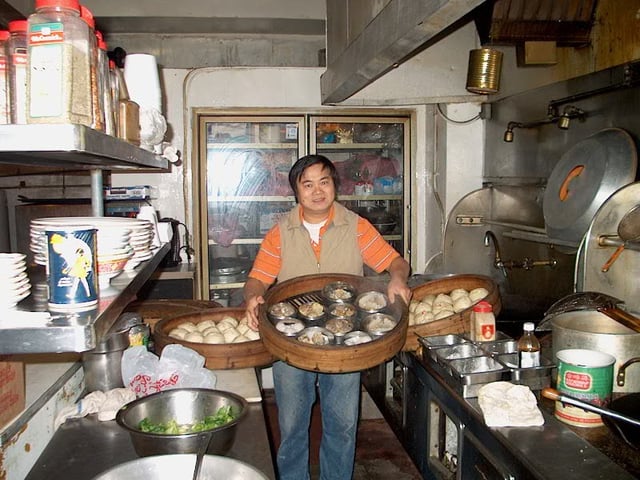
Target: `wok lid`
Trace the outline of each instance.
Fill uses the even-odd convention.
[[[576,144],[564,153],[549,177],[543,200],[543,209],[546,231],[550,237],[579,243],[586,232],[598,208],[618,189],[634,181],[637,167],[637,152],[633,139],[626,131],[616,128],[609,128],[600,131]]]

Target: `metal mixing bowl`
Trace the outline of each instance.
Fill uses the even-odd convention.
[[[126,462],[111,468],[97,476],[92,480],[191,480],[195,464],[195,454],[177,454],[175,455],[165,455],[146,457]],[[268,480],[267,476],[252,466],[238,460],[223,456],[205,455],[203,461],[200,473],[200,478],[207,479],[232,479],[255,480]]]
[[[116,415],[116,422],[129,432],[136,453],[141,456],[196,453],[203,442],[207,441],[209,433],[213,434],[206,453],[222,455],[228,452],[234,442],[237,426],[247,416],[247,403],[245,399],[233,393],[219,390],[192,388],[183,388],[164,391],[134,400],[121,408]],[[137,425],[147,417],[151,423],[163,423],[174,420],[181,424],[192,424],[203,420],[206,416],[214,415],[221,407],[231,406],[236,418],[227,424],[217,428],[196,433],[174,434],[161,434],[142,432]]]

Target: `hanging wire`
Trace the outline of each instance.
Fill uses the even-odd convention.
[[[449,118],[443,111],[440,103],[439,103],[437,104],[436,105],[438,114],[442,116],[445,120],[451,123],[460,125],[464,124],[468,124],[477,120],[480,119],[480,113],[479,113],[473,117],[467,120],[460,121]]]

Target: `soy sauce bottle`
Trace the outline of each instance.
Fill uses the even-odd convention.
[[[519,364],[520,368],[528,368],[540,366],[540,355],[541,345],[534,333],[534,329],[535,327],[533,322],[525,322],[523,325],[523,334],[518,341],[517,347],[518,347]]]

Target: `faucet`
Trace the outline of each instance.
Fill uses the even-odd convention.
[[[507,275],[507,269],[523,269],[528,271],[535,267],[546,266],[553,268],[557,266],[557,261],[552,258],[548,260],[533,260],[526,256],[522,261],[510,260],[505,261],[501,257],[499,246],[496,236],[492,231],[489,230],[485,232],[484,241],[484,247],[490,247],[493,242],[494,252],[495,252],[493,266],[501,271],[505,278]]]
[[[490,247],[492,241],[494,249],[494,261],[493,266],[501,271],[504,277],[507,277],[507,272],[504,263],[501,258],[499,246],[498,241],[495,235],[492,231],[488,230],[485,234],[484,239],[484,247]]]

